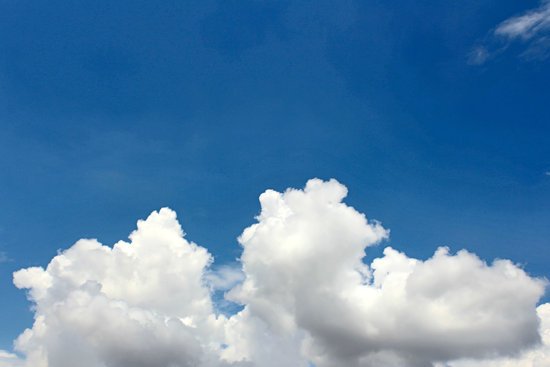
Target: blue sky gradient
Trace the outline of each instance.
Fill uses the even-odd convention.
[[[538,1],[466,0],[458,2],[422,1],[261,1],[241,0],[188,2],[104,1],[0,1],[0,253],[0,349],[11,349],[12,340],[33,321],[24,293],[12,286],[12,272],[23,267],[45,265],[55,253],[83,237],[97,238],[107,245],[127,237],[136,220],[165,205],[177,211],[188,238],[208,248],[220,264],[234,261],[241,254],[236,238],[259,211],[258,195],[268,188],[302,187],[309,177],[336,178],[351,190],[347,202],[391,230],[390,245],[416,257],[427,258],[439,244],[455,251],[465,247],[486,259],[509,258],[534,275],[550,277],[550,142],[550,61],[542,57],[531,61],[520,56],[524,47],[519,41],[502,47],[490,35],[499,22],[539,5]],[[476,46],[501,47],[488,61],[475,65],[468,59]],[[369,252],[369,258],[380,253],[381,248]]]

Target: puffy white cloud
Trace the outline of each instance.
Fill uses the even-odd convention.
[[[204,248],[186,240],[174,212],[166,208],[151,214],[130,236],[130,240],[107,247],[94,240],[82,240],[52,259],[48,267],[23,269],[14,274],[15,285],[29,290],[29,298],[35,305],[35,324],[17,339],[15,348],[26,355],[26,367],[120,367],[127,366],[184,367],[188,366],[207,367],[235,366],[264,367],[286,366],[353,367],[429,366],[444,363],[454,367],[470,367],[466,363],[490,363],[489,358],[511,361],[511,357],[531,353],[547,355],[546,347],[524,352],[540,342],[539,317],[547,321],[548,305],[535,307],[544,291],[545,281],[528,276],[523,270],[507,260],[497,260],[489,265],[465,250],[452,255],[447,248],[439,248],[429,260],[421,261],[388,247],[383,256],[368,264],[363,263],[366,249],[388,237],[388,231],[343,202],[348,190],[335,180],[325,181],[309,180],[304,190],[290,189],[281,193],[269,189],[260,196],[261,210],[256,223],[245,229],[239,238],[243,251],[240,261],[243,270],[225,266],[211,269],[212,257]],[[241,311],[229,317],[219,314],[212,299],[215,291],[227,291],[226,298],[242,305]]]
[[[223,332],[223,317],[214,316],[208,287],[204,283],[202,275],[213,259],[205,249],[185,240],[174,212],[167,208],[153,213],[144,221],[138,221],[138,229],[130,235],[130,242],[119,242],[111,248],[92,240],[80,240],[69,249],[54,257],[46,269],[38,268],[23,269],[14,274],[14,283],[20,288],[29,288],[29,298],[37,305],[34,327],[25,331],[16,342],[17,349],[27,354],[27,367],[100,366],[187,366],[208,365],[210,357],[221,346],[214,343],[217,334]]]
[[[544,290],[544,282],[531,278],[522,270],[506,260],[497,260],[491,266],[464,250],[452,256],[442,247],[427,261],[412,259],[390,248],[384,250],[384,257],[374,260],[370,268],[362,262],[365,248],[385,238],[388,232],[377,223],[369,223],[364,216],[342,202],[347,189],[335,181],[310,180],[304,190],[290,190],[282,194],[269,190],[260,197],[262,209],[258,222],[245,230],[240,239],[244,249],[242,259],[246,281],[229,295],[244,304],[250,312],[263,320],[274,330],[289,334],[306,331],[302,349],[317,366],[380,366],[382,360],[393,360],[395,364],[424,365],[440,360],[513,353],[538,341],[535,306]]]

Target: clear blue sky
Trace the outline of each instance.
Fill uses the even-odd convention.
[[[347,202],[391,229],[390,244],[414,257],[428,257],[438,245],[469,249],[489,261],[496,257],[512,259],[534,275],[550,277],[550,68],[550,59],[525,57],[526,44],[519,41],[501,46],[490,34],[502,21],[539,5],[538,1],[479,0],[447,1],[269,1],[229,0],[193,2],[149,1],[0,0],[0,253],[0,349],[10,349],[12,340],[33,321],[24,293],[12,285],[12,272],[23,267],[46,264],[59,249],[67,248],[79,238],[93,237],[108,245],[127,237],[136,220],[165,205],[176,210],[190,239],[208,248],[220,264],[238,258],[240,250],[235,239],[259,211],[257,196],[267,188],[302,187],[309,177],[336,178],[351,190]],[[472,63],[472,51],[481,44],[492,56]]]

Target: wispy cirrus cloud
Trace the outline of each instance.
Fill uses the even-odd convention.
[[[12,261],[11,257],[10,259],[6,252],[0,251],[0,263],[3,263],[7,262]]]
[[[550,56],[550,0],[544,0],[537,8],[529,10],[523,13],[511,17],[503,21],[494,28],[482,43],[474,47],[468,57],[468,63],[475,65],[479,65],[484,63],[494,56],[504,51],[513,43],[518,43],[523,47],[523,51],[520,52],[519,57],[526,60],[544,60]]]
[[[544,1],[537,9],[530,10],[523,14],[508,19],[502,22],[494,31],[495,35],[505,37],[512,40],[516,39],[529,40],[543,35],[543,33],[550,31],[550,1]]]

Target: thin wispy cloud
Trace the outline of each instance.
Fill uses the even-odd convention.
[[[491,55],[487,48],[483,46],[479,45],[479,46],[474,47],[470,53],[467,58],[468,64],[473,65],[480,65],[484,63],[489,59]]]
[[[526,60],[544,60],[550,56],[550,1],[545,0],[536,8],[511,17],[501,22],[486,38],[486,40],[479,45],[475,46],[468,57],[469,64],[479,65],[484,63],[494,56],[502,52],[514,43],[518,43],[523,47],[523,51],[519,52],[519,57]]]
[[[3,263],[12,261],[11,257],[10,259],[6,252],[4,252],[0,251],[0,263]]]
[[[544,1],[537,9],[530,10],[523,14],[508,19],[501,23],[494,31],[495,35],[504,37],[511,40],[520,39],[526,41],[541,36],[550,30],[550,1]]]

